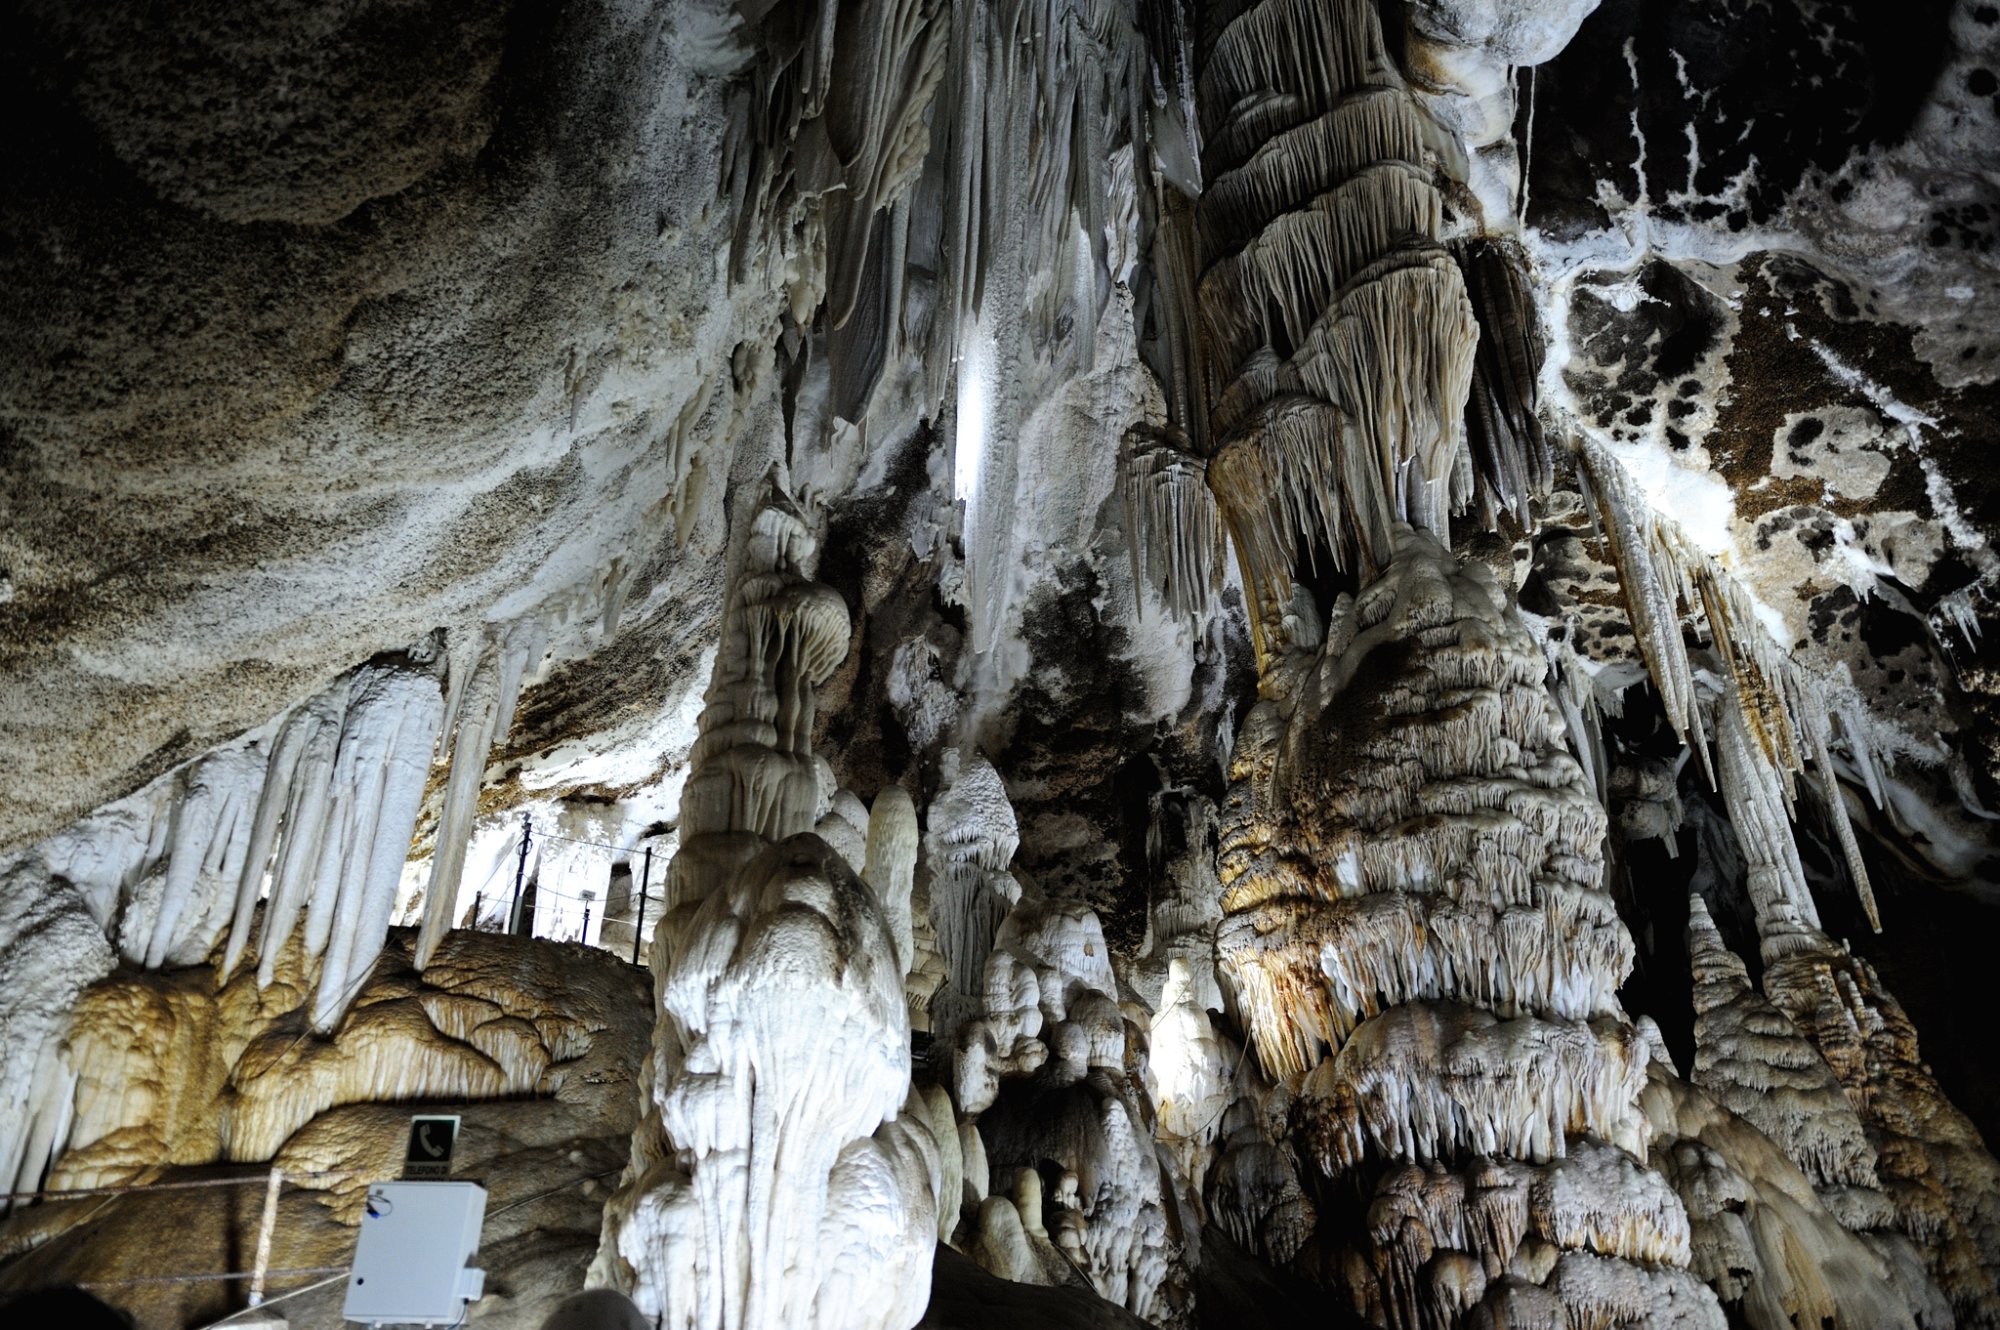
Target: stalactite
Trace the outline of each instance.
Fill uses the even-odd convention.
[[[1242,6],[1211,43],[1197,85],[1203,142],[1208,146],[1211,175],[1217,162],[1246,157],[1279,131],[1329,109],[1351,90],[1377,85],[1400,86],[1401,80],[1384,54],[1374,12],[1366,6],[1321,0],[1269,0]]]
[[[1456,1003],[1401,1006],[1361,1026],[1336,1055],[1307,1075],[1303,1088],[1307,1136],[1323,1169],[1338,1175],[1374,1154],[1426,1161],[1469,1153],[1496,1154],[1542,1162],[1563,1154],[1569,1132],[1592,1134],[1643,1155],[1646,1131],[1635,1105],[1645,1075],[1646,1053],[1627,1027],[1603,1020],[1596,1026],[1523,1017],[1510,1022]]]
[[[1477,496],[1527,525],[1529,500],[1548,488],[1549,460],[1532,425],[1533,341],[1511,281],[1471,263],[1492,328],[1482,330],[1458,259],[1439,242],[1444,222],[1430,141],[1383,48],[1374,6],[1354,0],[1266,0],[1220,16],[1201,84],[1211,169],[1225,171],[1203,216],[1212,264],[1201,286],[1217,449],[1208,473],[1242,568],[1258,650],[1260,700],[1238,731],[1218,855],[1225,913],[1217,947],[1266,1075],[1283,1087],[1300,1150],[1326,1175],[1359,1177],[1388,1161],[1364,1242],[1320,1238],[1360,1312],[1382,1326],[1619,1324],[1640,1315],[1706,1330],[1723,1322],[1713,1297],[1690,1276],[1686,1214],[1645,1158],[1649,1126],[1638,1108],[1651,1049],[1616,1000],[1634,952],[1602,882],[1605,817],[1597,787],[1565,749],[1566,726],[1547,690],[1548,660],[1486,562],[1448,553],[1453,521]],[[1296,1240],[1269,1231],[1284,1205],[1249,1118],[1214,1168],[1219,1217],[1267,1249]],[[1479,457],[1469,452],[1463,422],[1474,384]],[[1477,1182],[1450,1170],[1469,1157],[1491,1162]]]
[[[1634,635],[1676,733],[1714,770],[1689,654],[1681,632],[1682,613],[1699,611],[1726,675],[1715,744],[1722,759],[1721,782],[1742,830],[1762,846],[1778,890],[1813,929],[1817,924],[1788,826],[1795,796],[1794,777],[1812,760],[1849,877],[1872,927],[1880,931],[1879,913],[1832,762],[1828,681],[1810,678],[1773,639],[1754,612],[1742,587],[1712,557],[1696,548],[1672,518],[1652,511],[1636,493],[1622,466],[1601,444],[1585,439],[1578,446],[1591,497],[1619,576]],[[1872,775],[1872,762],[1860,727],[1848,727],[1846,735],[1857,765]]]
[[[1269,0],[1240,12],[1217,38],[1202,76],[1204,118],[1223,173],[1199,217],[1210,263],[1199,290],[1212,397],[1210,479],[1241,560],[1260,651],[1267,645],[1301,555],[1369,576],[1393,557],[1392,523],[1404,520],[1448,540],[1450,520],[1473,496],[1461,421],[1480,337],[1458,268],[1437,242],[1444,221],[1441,199],[1426,167],[1434,159],[1419,117],[1384,56],[1372,12],[1343,0]]]
[[[417,953],[419,966],[427,964],[456,916],[466,849],[491,749],[510,727],[523,679],[541,650],[546,632],[538,619],[513,626],[480,645],[475,665],[453,678],[446,725],[451,763],[439,819]],[[615,610],[606,613],[615,622]]]
[[[1496,510],[1507,514],[1522,531],[1533,529],[1532,503],[1546,497],[1553,481],[1553,458],[1537,413],[1537,379],[1546,349],[1525,274],[1525,261],[1498,241],[1482,237],[1451,245],[1481,332],[1468,408],[1469,451]]]
[[[1814,947],[1820,923],[1790,829],[1778,774],[1748,731],[1740,710],[1724,701],[1718,721],[1716,740],[1721,791],[1748,864],[1747,890],[1756,913],[1762,949],[1767,961],[1794,949]]]
[[[1330,185],[1345,181],[1373,163],[1394,161],[1420,168],[1430,157],[1425,120],[1404,91],[1393,88],[1371,88],[1354,92],[1335,103],[1325,114],[1266,140],[1241,166],[1223,173],[1203,192],[1196,212],[1202,235],[1218,251],[1203,253],[1207,263],[1245,243],[1267,219],[1294,210]]]
[[[827,98],[825,142],[838,161],[844,188],[830,195],[838,217],[830,229],[828,301],[831,326],[837,329],[848,322],[859,300],[864,261],[872,245],[880,245],[880,215],[896,201],[920,168],[930,142],[930,105],[944,71],[947,29],[937,0],[871,0],[848,9],[828,3],[824,11],[834,31],[833,66],[843,72],[845,94]]]
[[[1235,367],[1259,346],[1302,346],[1322,314],[1375,258],[1408,242],[1435,239],[1442,221],[1442,200],[1423,172],[1399,162],[1381,162],[1360,168],[1297,210],[1278,215],[1236,250],[1218,258],[1204,273],[1199,289],[1209,350],[1220,368]]]
[[[1206,483],[1206,461],[1167,438],[1135,431],[1127,436],[1121,464],[1121,487],[1135,585],[1152,588],[1172,613],[1189,624],[1205,619],[1219,584],[1220,529],[1213,496]]]

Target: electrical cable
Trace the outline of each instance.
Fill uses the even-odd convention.
[[[230,1313],[220,1319],[200,1328],[200,1330],[214,1330],[248,1313],[261,1311],[279,1302],[308,1293],[345,1279],[349,1273],[345,1268],[338,1273],[310,1285],[265,1299],[255,1308],[246,1307]]]
[[[630,855],[636,852],[642,852],[642,846],[625,846],[566,836],[537,829],[532,834],[534,838],[563,841],[568,843],[606,849],[618,854]]]
[[[237,1186],[268,1185],[268,1171],[240,1177],[189,1180],[169,1182],[118,1185],[90,1188],[60,1189],[0,1193],[0,1200],[61,1199],[94,1196],[115,1196],[129,1193]],[[352,1175],[347,1172],[283,1169],[286,1178],[344,1178]]]
[[[141,1276],[81,1282],[75,1286],[85,1290],[188,1283],[252,1280],[257,1277],[254,1271],[239,1272]],[[346,1274],[348,1267],[305,1267],[270,1270],[265,1272],[265,1277],[283,1279],[318,1274]]]
[[[580,1176],[550,1189],[515,1201],[488,1212],[487,1219],[534,1201],[556,1194],[579,1184],[604,1178],[624,1171],[625,1165],[620,1166],[589,1175]]]

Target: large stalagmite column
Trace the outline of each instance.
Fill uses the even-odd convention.
[[[655,935],[653,958],[659,1012],[646,1109],[625,1178],[609,1206],[592,1282],[627,1290],[646,1314],[680,1330],[906,1330],[923,1312],[937,1227],[938,1152],[923,1111],[905,1111],[910,1093],[909,1031],[897,922],[854,868],[812,830],[822,808],[812,752],[813,690],[841,660],[849,634],[838,594],[810,579],[816,547],[801,518],[775,486],[756,519],[726,620],[683,803],[682,848],[670,870],[668,913]]]
[[[1289,1094],[1301,1153],[1372,1201],[1320,1220],[1320,1262],[1341,1274],[1359,1310],[1378,1325],[1652,1323],[1720,1326],[1714,1298],[1688,1274],[1688,1219],[1677,1196],[1645,1164],[1647,1046],[1615,1002],[1632,946],[1602,885],[1604,813],[1565,745],[1540,654],[1494,569],[1450,552],[1450,520],[1473,500],[1477,474],[1462,425],[1481,333],[1457,263],[1442,243],[1444,144],[1387,55],[1367,0],[1266,0],[1222,15],[1210,29],[1200,90],[1209,189],[1201,204],[1203,353],[1211,406],[1209,478],[1242,566],[1258,640],[1261,698],[1237,738],[1219,865],[1225,893],[1219,948],[1266,1072]]]

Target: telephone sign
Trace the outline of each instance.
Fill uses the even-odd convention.
[[[440,1179],[448,1177],[460,1119],[457,1115],[413,1116],[402,1177],[406,1180]]]

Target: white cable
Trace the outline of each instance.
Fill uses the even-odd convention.
[[[280,1302],[318,1289],[347,1278],[350,1272],[345,1269],[339,1273],[301,1288],[267,1298],[256,1308],[243,1308],[205,1326],[200,1330],[213,1330],[249,1312],[260,1312]]]

